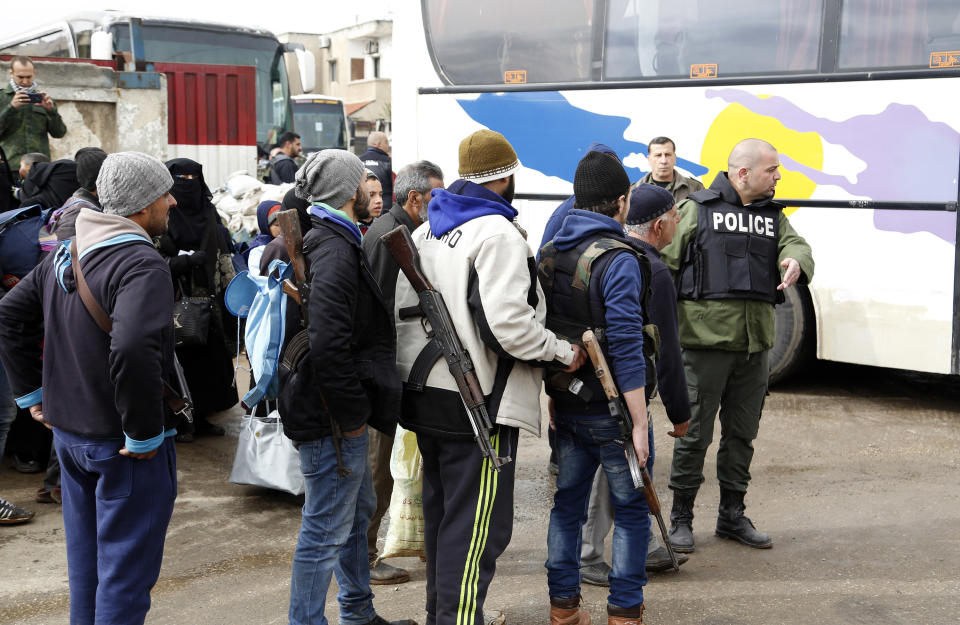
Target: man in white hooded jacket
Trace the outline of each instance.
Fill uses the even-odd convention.
[[[537,280],[534,256],[514,220],[518,212],[512,207],[514,173],[521,167],[514,150],[501,134],[483,129],[467,137],[459,146],[459,173],[461,177],[446,190],[436,189],[429,207],[429,221],[413,233],[423,272],[445,300],[460,340],[472,359],[494,426],[490,439],[497,455],[516,459],[520,428],[540,436],[540,394],[544,366],[574,370],[586,360],[582,349],[558,338],[544,326],[545,302]],[[453,378],[441,357],[430,370],[421,391],[415,388],[421,380],[411,380],[411,368],[428,341],[419,316],[398,321],[398,370],[405,383],[401,425],[417,433],[424,466],[423,499],[427,564],[427,624],[483,625],[483,603],[499,557],[509,542],[512,532],[515,461],[494,472],[479,450]],[[402,273],[397,282],[396,309],[418,305],[418,297]]]

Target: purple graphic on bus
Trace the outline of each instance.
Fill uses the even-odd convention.
[[[853,183],[844,175],[823,172],[801,164],[786,154],[781,154],[781,162],[788,169],[802,173],[817,184],[837,186],[854,195],[882,201],[946,202],[957,201],[957,182],[960,153],[960,133],[945,123],[932,121],[916,106],[893,103],[877,114],[859,115],[839,122],[815,116],[782,97],[760,98],[742,89],[707,89],[706,96],[740,104],[755,113],[776,119],[788,128],[800,132],[814,132],[830,143],[842,146],[866,164],[866,168],[854,176]],[[956,213],[940,211],[911,211],[877,210],[874,214],[874,225],[881,230],[906,233],[929,232],[952,244],[956,244]]]

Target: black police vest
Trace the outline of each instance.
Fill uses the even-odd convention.
[[[783,302],[783,293],[775,288],[780,282],[778,259],[779,222],[783,205],[769,201],[748,208],[728,203],[716,191],[708,189],[691,194],[689,198],[695,200],[698,208],[696,235],[685,250],[677,280],[677,290],[679,299],[752,299],[777,304]]]
[[[582,345],[582,334],[589,329],[594,330],[606,359],[611,362],[605,334],[606,308],[603,303],[602,287],[603,277],[612,260],[620,253],[632,253],[640,264],[642,282],[641,305],[644,322],[650,320],[647,313],[652,271],[645,253],[626,239],[621,239],[605,234],[586,239],[574,248],[560,252],[550,242],[541,250],[538,274],[547,305],[546,327],[564,340]],[[602,387],[594,372],[593,364],[589,361],[573,374],[558,372],[547,375],[546,392],[553,398],[558,409],[575,412],[604,413],[607,409],[607,400]],[[645,322],[643,347],[646,373],[645,391],[648,400],[656,394],[656,361],[659,350],[659,333],[656,325]]]

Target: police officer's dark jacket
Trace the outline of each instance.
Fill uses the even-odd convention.
[[[308,441],[331,435],[331,416],[341,431],[352,431],[366,424],[392,435],[398,417],[401,385],[395,371],[396,337],[392,313],[387,311],[377,282],[370,271],[360,245],[360,237],[355,225],[336,215],[311,207],[312,228],[304,237],[304,250],[310,273],[309,324],[309,354],[293,373],[281,366],[280,379],[280,412],[286,435],[296,441]]]
[[[689,195],[698,207],[696,236],[691,240],[684,254],[678,277],[677,291],[680,299],[752,299],[776,304],[783,301],[783,293],[775,288],[779,285],[778,250],[779,222],[783,205],[770,199],[744,206],[738,194],[729,181],[725,172],[719,172],[709,188]]]
[[[649,399],[656,387],[656,367],[654,362],[657,340],[655,326],[645,327],[651,273],[649,260],[637,242],[623,235],[622,226],[611,218],[589,211],[571,210],[556,238],[541,249],[538,274],[547,302],[547,327],[568,340],[578,341],[586,329],[597,331],[605,355],[620,389],[625,392],[644,385]],[[554,400],[556,410],[561,413],[587,415],[607,413],[607,399],[589,361],[572,375],[558,374],[548,375],[547,392]],[[634,259],[639,268],[637,297],[609,303],[604,296],[604,280],[618,258],[622,261]],[[618,328],[608,332],[610,313],[634,327],[624,332]],[[625,266],[616,267],[621,272]]]

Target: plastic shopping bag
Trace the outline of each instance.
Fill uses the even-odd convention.
[[[414,433],[398,426],[391,457],[391,472],[394,482],[389,511],[390,522],[381,558],[411,556],[424,557],[424,527],[422,493],[422,460]]]
[[[246,415],[242,418],[236,454],[229,481],[238,484],[260,486],[299,495],[304,492],[304,479],[300,468],[299,455],[291,440],[285,436],[278,412],[274,410],[267,417],[258,417],[254,415]]]

